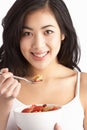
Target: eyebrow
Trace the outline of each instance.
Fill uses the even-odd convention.
[[[33,30],[33,29],[27,26],[23,26],[22,28],[24,29]]]
[[[34,29],[28,26],[23,26],[23,29],[33,30]],[[56,27],[52,25],[47,25],[40,28],[43,29],[44,29],[48,27]]]
[[[47,26],[43,26],[42,29],[49,27],[55,27],[52,25],[45,25]]]

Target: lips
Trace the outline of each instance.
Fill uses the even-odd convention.
[[[41,58],[48,54],[47,50],[46,52],[38,53],[33,53],[32,52],[33,56],[40,58]]]

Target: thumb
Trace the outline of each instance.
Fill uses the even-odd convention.
[[[10,70],[7,68],[2,68],[1,71],[3,73],[8,72]]]
[[[57,122],[54,127],[54,130],[62,130],[60,126],[59,126]]]

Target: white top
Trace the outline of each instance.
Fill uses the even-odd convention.
[[[82,105],[80,101],[79,95],[80,85],[80,72],[78,72],[78,79],[77,84],[76,95],[74,99],[68,103],[63,106],[62,105],[61,114],[61,121],[59,123],[61,127],[62,125],[62,130],[84,130],[83,127],[84,112],[83,109]],[[16,99],[14,101],[13,108],[12,108],[8,122],[7,129],[5,130],[17,130],[17,128],[14,118],[13,110],[18,107],[19,107],[27,106],[25,105]]]

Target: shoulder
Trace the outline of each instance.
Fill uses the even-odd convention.
[[[87,73],[83,72],[81,72],[81,87],[82,85],[84,89],[87,89]]]
[[[81,75],[81,87],[80,96],[81,100],[84,110],[84,128],[87,129],[87,73],[82,72]]]
[[[85,79],[86,78],[87,80],[87,72],[81,72],[81,77]]]
[[[81,72],[81,74],[80,84],[81,88],[80,86],[81,90],[81,93],[82,97],[86,99],[87,101],[87,73],[83,72]]]
[[[83,72],[81,72],[80,86],[81,90],[80,88],[81,91],[80,92],[82,103],[84,106],[85,107],[87,108],[87,73]]]

